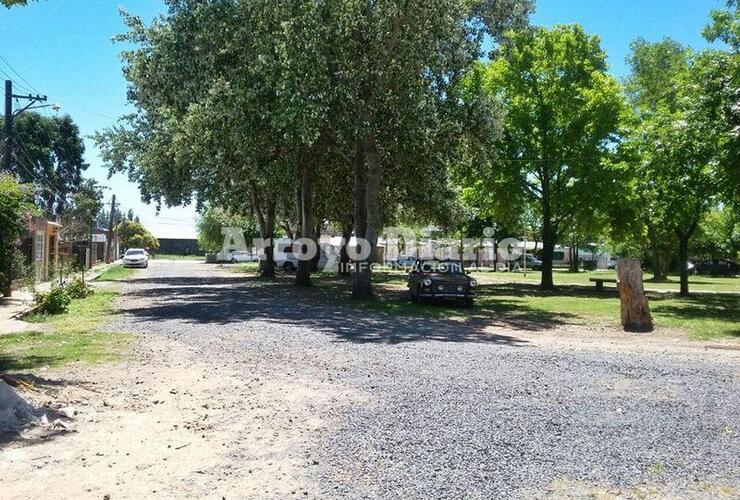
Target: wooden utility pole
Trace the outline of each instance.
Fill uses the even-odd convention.
[[[110,215],[109,226],[107,234],[106,247],[106,253],[105,262],[109,264],[111,261],[111,249],[113,236],[114,232],[113,228],[115,217],[115,212],[116,198],[115,193],[112,198],[111,205]]]

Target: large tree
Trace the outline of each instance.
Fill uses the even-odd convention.
[[[489,143],[490,138],[474,137],[468,142],[485,146],[472,148],[473,173],[464,177],[466,185],[486,194],[484,202],[493,197],[497,208],[511,219],[513,214],[532,210],[540,217],[543,267],[541,288],[553,289],[552,261],[555,244],[568,227],[590,227],[617,179],[607,159],[618,137],[618,125],[624,106],[619,84],[607,74],[606,58],[598,37],[588,35],[578,24],[516,31],[501,47],[498,59],[480,66],[468,83],[468,93],[477,101],[484,101],[481,92],[499,102],[504,112],[503,133]]]
[[[445,141],[456,132],[453,103],[446,91],[478,56],[484,33],[496,34],[524,18],[531,6],[528,0],[480,1],[447,0],[436,2],[406,1],[362,2],[351,0],[328,2],[216,1],[205,4],[171,0],[168,14],[147,27],[137,17],[127,16],[130,32],[121,38],[138,46],[124,53],[130,98],[139,111],[123,125],[98,135],[105,158],[114,169],[128,170],[141,187],[145,198],[172,204],[188,202],[194,193],[200,202],[211,202],[237,212],[252,212],[265,238],[274,237],[277,212],[293,213],[299,236],[313,239],[322,216],[334,218],[339,209],[318,214],[317,195],[332,196],[330,186],[317,186],[325,167],[337,172],[333,179],[353,179],[354,188],[353,224],[356,235],[370,240],[373,254],[383,216],[382,203],[405,190],[391,189],[394,183],[424,179],[425,187],[445,186]],[[360,298],[372,294],[370,269],[359,266],[354,291]],[[298,284],[310,285],[310,265],[302,264],[296,278]],[[271,252],[267,249],[268,276]],[[405,168],[420,174],[416,179]],[[343,224],[351,218],[340,214]]]
[[[30,112],[19,115],[14,122],[14,172],[23,183],[34,184],[37,188],[36,203],[48,217],[53,217],[62,213],[71,204],[71,196],[83,183],[83,173],[89,166],[84,159],[85,146],[78,127],[69,116],[57,117],[49,117]]]
[[[696,54],[667,38],[657,44],[636,40],[630,60],[633,71],[627,83],[631,99],[639,121],[629,137],[629,145],[636,153],[635,159],[637,200],[647,208],[643,215],[648,232],[659,239],[653,246],[673,242],[672,247],[677,249],[681,283],[680,294],[689,294],[688,265],[690,241],[704,215],[719,202],[723,194],[732,199],[733,185],[731,170],[738,168],[728,164],[735,139],[727,87],[737,77],[732,70],[738,66],[723,52],[711,50]]]

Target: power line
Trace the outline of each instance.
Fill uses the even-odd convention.
[[[39,174],[40,178],[36,178],[36,180],[47,184],[51,189],[55,191],[57,195],[61,198],[66,198],[66,197],[59,188],[54,185],[51,180],[47,179],[43,174]],[[34,163],[27,151],[24,144],[21,139],[19,135],[15,135],[19,149],[23,154],[28,161],[32,167]]]
[[[1,55],[0,56],[0,60],[1,60],[9,67],[11,71],[15,74],[29,87],[36,93],[40,93],[37,89],[24,78],[21,74],[17,72],[9,62]]]

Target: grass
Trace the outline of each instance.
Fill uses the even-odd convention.
[[[735,292],[740,293],[740,279],[724,277],[690,276],[690,290],[696,292]],[[514,283],[537,284],[541,279],[541,272],[528,271],[526,276],[521,272],[492,272],[481,271],[472,273],[480,283]],[[588,280],[592,278],[617,279],[616,271],[593,271],[573,273],[566,270],[556,269],[553,276],[554,281],[556,285],[585,285],[593,287],[596,285]],[[679,276],[671,276],[664,282],[653,282],[649,280],[650,275],[648,272],[645,276],[645,288],[649,290],[668,291],[679,292]],[[615,284],[605,283],[605,287],[617,288]]]
[[[95,279],[98,281],[116,281],[125,279],[132,276],[135,272],[135,269],[131,268],[124,268],[122,264],[115,264],[107,269],[100,275]]]
[[[73,301],[68,313],[54,316],[35,315],[27,317],[26,321],[44,326],[43,331],[38,331],[0,335],[0,370],[28,370],[45,366],[54,367],[76,362],[85,363],[98,363],[114,361],[122,355],[131,339],[130,335],[115,333],[100,332],[100,327],[113,311],[113,301],[118,293],[98,290],[95,294],[87,298]]]
[[[357,302],[351,300],[351,279],[328,273],[315,274],[312,279],[321,300],[342,301],[353,306],[386,313],[422,316],[460,321],[475,319],[515,328],[546,329],[562,325],[600,325],[620,327],[620,302],[614,289],[598,293],[588,279],[588,273],[573,274],[582,281],[571,286],[562,285],[565,273],[557,273],[560,288],[554,292],[544,292],[538,289],[538,279],[512,280],[514,273],[473,273],[479,283],[479,295],[473,308],[466,309],[453,304],[417,305],[408,300],[405,273],[397,271],[375,272],[374,279],[379,300]],[[681,329],[693,340],[710,340],[728,338],[740,339],[740,295],[719,293],[681,297],[675,293],[649,293],[651,309],[657,326]],[[254,274],[257,269],[254,265],[226,266],[232,271]],[[280,273],[276,281],[287,288],[291,287],[292,277]],[[724,287],[738,286],[728,283],[722,283]]]

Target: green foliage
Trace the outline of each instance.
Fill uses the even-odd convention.
[[[77,276],[67,283],[64,288],[70,298],[75,299],[80,299],[88,297],[94,293],[94,289],[87,284],[81,277]]]
[[[736,0],[727,0],[727,9],[721,10],[713,10],[710,15],[711,17],[711,23],[705,29],[703,33],[704,37],[710,42],[721,41],[728,45],[736,55],[740,50],[740,3]]]
[[[54,315],[66,313],[69,309],[71,301],[71,297],[63,287],[54,287],[48,292],[37,292],[34,297],[34,301],[36,305],[36,313],[43,315]]]
[[[206,252],[211,253],[219,252],[222,248],[224,240],[222,228],[227,227],[237,227],[243,230],[245,241],[249,245],[253,239],[259,236],[258,231],[253,221],[245,217],[233,214],[219,207],[209,205],[201,214],[197,222],[198,232],[198,240],[200,248]]]
[[[67,242],[88,243],[91,234],[94,228],[96,219],[103,207],[103,194],[102,189],[94,179],[84,179],[73,195],[71,204],[65,211],[60,218],[61,225],[60,234],[63,240]]]
[[[653,44],[640,40],[634,43],[631,57],[632,73],[627,83],[635,117],[623,148],[626,162],[632,165],[634,178],[632,201],[642,209],[639,215],[649,239],[653,258],[653,267],[659,269],[666,256],[677,242],[679,267],[684,270],[682,293],[688,293],[688,282],[684,264],[688,257],[688,246],[703,216],[724,198],[728,203],[737,199],[737,140],[736,123],[738,111],[734,105],[738,77],[738,61],[727,53],[711,50],[696,54],[669,39]]]
[[[116,232],[120,240],[122,247],[126,249],[131,248],[143,248],[155,253],[159,246],[159,242],[143,225],[134,221],[125,220],[117,226]]]
[[[511,33],[500,49],[499,58],[489,64],[481,64],[468,78],[464,94],[475,103],[497,101],[504,114],[502,133],[497,136],[493,132],[471,136],[470,168],[462,171],[463,197],[470,204],[513,226],[519,225],[525,214],[536,214],[541,221],[541,239],[546,247],[543,256],[546,269],[557,237],[568,228],[576,227],[582,232],[593,229],[603,222],[609,198],[620,190],[618,173],[607,160],[612,146],[618,138],[619,121],[625,110],[620,85],[606,73],[606,58],[597,36],[588,36],[579,25],[536,28]],[[542,287],[552,287],[551,276],[543,273]],[[492,105],[487,106],[494,113],[496,108]]]
[[[11,174],[0,174],[0,291],[5,292],[9,291],[11,276],[8,276],[8,271],[12,269],[18,241],[29,223],[33,208],[30,202],[32,191],[29,186],[20,185]]]
[[[24,6],[28,5],[29,1],[35,1],[33,0],[0,0],[0,4],[6,7],[6,8],[10,8],[16,6]]]
[[[85,146],[78,127],[69,116],[48,117],[32,112],[25,112],[14,119],[14,128],[17,157],[14,172],[21,182],[36,185],[38,189],[35,202],[47,217],[63,213],[72,202],[71,197],[83,182],[82,174],[89,166],[84,160]],[[42,183],[37,179],[46,179]]]

